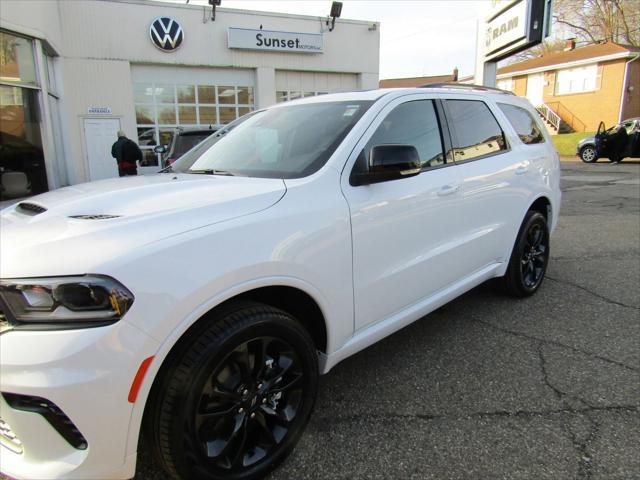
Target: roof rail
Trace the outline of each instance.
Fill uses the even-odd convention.
[[[483,85],[468,84],[464,84],[445,82],[439,83],[433,83],[421,85],[416,88],[448,88],[466,90],[474,90],[487,91],[506,94],[513,95],[513,92],[492,87],[483,86]]]

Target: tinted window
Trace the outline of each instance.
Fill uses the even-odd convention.
[[[544,143],[544,138],[533,116],[525,109],[517,106],[506,104],[498,104],[499,107],[505,115],[513,127],[523,143],[527,144]]]
[[[421,100],[408,102],[400,105],[390,112],[380,125],[369,141],[365,149],[368,156],[372,148],[377,145],[390,144],[404,144],[414,146],[418,151],[423,168],[433,167],[445,163],[439,126],[433,102],[429,100]]]
[[[250,118],[235,128],[211,146],[197,159],[189,171],[196,173],[204,173],[217,170],[240,176],[289,179],[305,177],[320,169],[327,161],[349,132],[373,102],[369,101],[342,101],[338,102],[326,102],[281,106],[266,110]]]
[[[486,104],[482,101],[464,100],[446,100],[448,122],[453,131],[453,144],[454,160],[459,161],[472,159],[495,153],[506,149],[506,144],[502,130]]]

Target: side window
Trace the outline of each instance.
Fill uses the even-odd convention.
[[[498,105],[509,121],[518,135],[521,141],[526,144],[531,144],[544,143],[544,137],[532,115],[526,109],[514,105],[499,103]]]
[[[408,102],[400,105],[390,112],[380,125],[367,144],[365,151],[367,161],[371,150],[375,145],[392,144],[400,144],[413,145],[418,151],[423,169],[434,167],[445,163],[439,125],[433,100],[418,100]]]
[[[453,154],[455,161],[468,160],[496,153],[507,149],[505,138],[502,130],[489,108],[484,102],[475,100],[446,100],[447,116],[448,122],[453,134]]]

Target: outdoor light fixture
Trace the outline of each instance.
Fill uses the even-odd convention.
[[[211,16],[211,20],[214,21],[215,21],[216,6],[220,6],[221,4],[221,0],[208,0],[209,5],[211,5],[212,9]]]
[[[331,21],[331,27],[330,25],[329,31],[333,31],[333,30],[335,26],[335,20],[340,17],[342,8],[342,2],[333,1],[332,4],[330,13]],[[328,26],[329,22],[327,19],[327,24]]]

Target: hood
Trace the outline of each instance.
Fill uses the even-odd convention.
[[[2,278],[89,273],[102,263],[121,254],[168,237],[263,210],[277,203],[287,191],[283,180],[192,174],[155,174],[157,175],[118,178],[66,187],[21,201],[0,212],[0,274]]]

